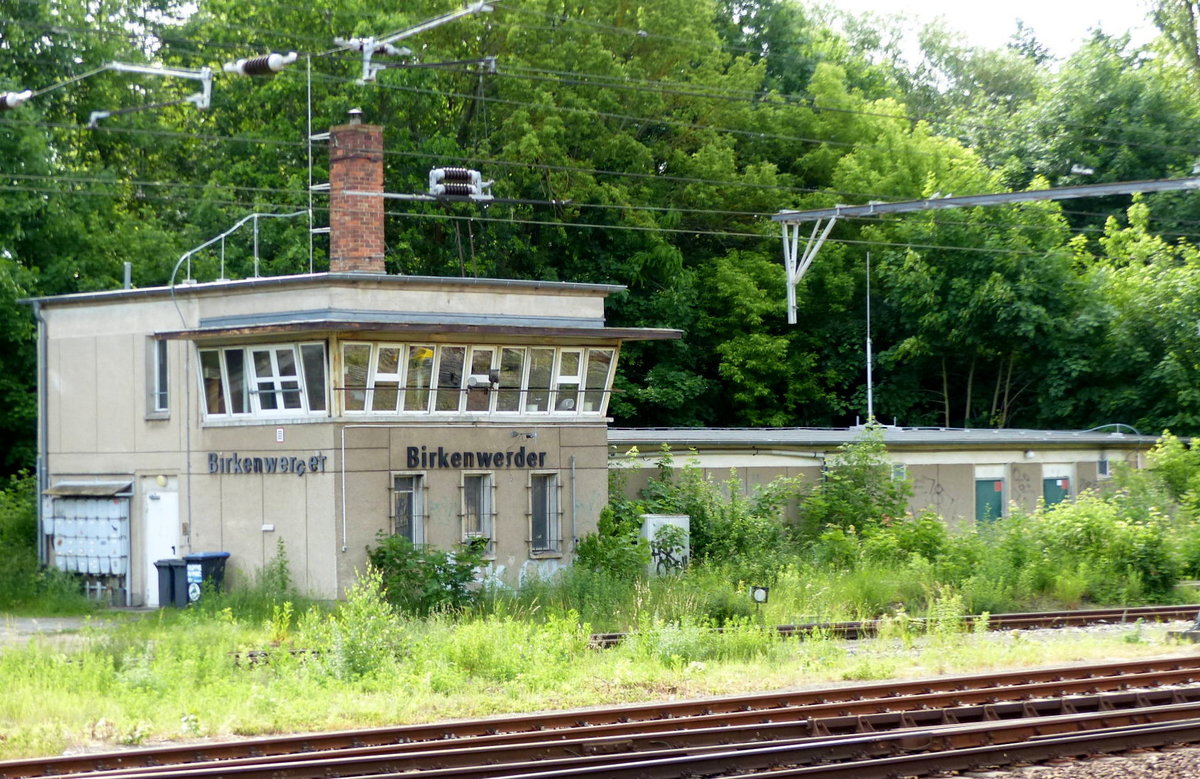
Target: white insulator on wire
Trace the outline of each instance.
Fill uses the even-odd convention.
[[[32,96],[32,91],[27,90],[20,92],[9,92],[0,94],[0,111],[9,110],[17,108]]]
[[[223,68],[225,72],[241,75],[256,76],[273,75],[297,60],[298,56],[297,52],[291,52],[284,54],[274,52],[267,55],[240,59],[232,63],[226,63]]]

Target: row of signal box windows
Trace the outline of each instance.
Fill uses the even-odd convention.
[[[343,392],[343,411],[348,414],[552,414],[601,416],[605,413],[616,360],[615,348],[481,345],[447,345],[392,343],[344,343],[341,352],[341,386],[332,389]],[[274,344],[199,349],[200,374],[207,418],[310,415],[327,416],[330,410],[325,342]],[[151,409],[166,410],[165,349],[155,344]]]
[[[561,481],[558,472],[528,472],[524,517],[525,539],[530,556],[554,556],[562,553],[562,518]],[[498,507],[494,475],[489,472],[465,472],[460,476],[459,493],[459,538],[464,544],[478,539],[490,556],[495,552]],[[418,546],[426,545],[431,516],[426,512],[428,483],[423,472],[398,473],[393,476],[391,531]]]

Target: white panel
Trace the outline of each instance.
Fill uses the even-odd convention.
[[[1072,464],[1048,463],[1043,466],[1043,478],[1064,479],[1071,479],[1074,475],[1074,467]]]

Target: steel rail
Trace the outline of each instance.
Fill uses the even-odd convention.
[[[271,756],[422,741],[551,731],[557,729],[663,721],[676,728],[675,720],[686,717],[732,715],[764,718],[776,710],[781,717],[793,716],[790,707],[824,705],[837,714],[880,710],[902,706],[903,696],[953,693],[960,702],[997,700],[1051,694],[1059,695],[1091,690],[1118,689],[1122,686],[1186,682],[1200,672],[1200,657],[1175,657],[1124,661],[1114,663],[1050,667],[993,673],[802,690],[587,709],[323,733],[316,733],[80,755],[61,756],[0,762],[0,777],[22,777],[154,766],[165,766],[257,756]],[[1027,686],[1050,682],[1055,693],[1037,692]],[[932,705],[932,698],[919,699],[919,705]]]
[[[1066,627],[1111,622],[1194,620],[1200,612],[1200,605],[1180,605],[1174,606],[1132,607],[1046,612],[1011,613],[987,615],[988,630],[999,630]],[[784,637],[799,637],[814,635],[853,639],[876,635],[881,625],[886,624],[887,620],[877,620],[802,623],[776,626],[774,630]],[[591,645],[597,648],[610,648],[629,637],[629,633],[602,633],[591,636]],[[924,618],[905,617],[904,622],[916,629],[923,629],[929,621]],[[960,623],[970,626],[984,615],[969,615],[961,618]],[[714,632],[723,632],[721,627],[715,627]]]
[[[165,774],[182,779],[219,776],[241,779],[280,779],[318,775],[324,777],[359,776],[366,773],[434,770],[439,768],[501,765],[512,762],[653,751],[668,745],[675,750],[702,747],[735,748],[771,742],[780,743],[896,730],[1106,712],[1200,703],[1200,685],[1189,688],[1095,695],[1084,698],[1063,698],[939,708],[919,708],[855,715],[829,716],[826,712],[796,710],[793,717],[779,721],[760,722],[736,723],[721,719],[702,728],[689,723],[649,722],[635,732],[596,734],[597,728],[582,728],[572,737],[557,733],[525,734],[539,740],[483,745],[480,739],[469,739],[446,746],[425,742],[303,755],[213,762],[197,767],[168,766],[74,775],[96,779],[157,779]],[[665,729],[672,724],[686,729]]]
[[[489,779],[494,776],[515,779],[559,779],[599,776],[609,779],[675,779],[681,776],[744,776],[747,771],[772,771],[766,776],[779,776],[781,769],[795,768],[797,775],[862,777],[862,767],[911,754],[954,753],[985,747],[998,748],[996,754],[1017,750],[1027,743],[1051,744],[1053,738],[1080,739],[1097,732],[1117,728],[1125,740],[1139,726],[1172,723],[1183,724],[1189,739],[1200,742],[1200,706],[1191,704],[1125,711],[1026,719],[1015,721],[911,729],[862,736],[788,740],[764,745],[757,744],[660,750],[629,755],[592,755],[497,765],[445,768],[422,771],[355,774],[360,779],[435,779]],[[883,776],[904,776],[892,766]]]
[[[1032,740],[1022,744],[992,745],[958,750],[917,754],[823,766],[812,766],[773,770],[765,773],[741,773],[738,779],[784,779],[792,777],[820,776],[824,779],[893,779],[898,776],[913,776],[990,767],[1000,767],[1020,762],[1035,762],[1072,757],[1085,757],[1122,752],[1135,748],[1154,748],[1200,742],[1200,720],[1185,720],[1180,722],[1116,728],[1087,733]]]

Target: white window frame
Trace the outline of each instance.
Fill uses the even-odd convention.
[[[527,541],[531,557],[556,557],[562,555],[562,529],[563,523],[562,478],[558,471],[529,471],[527,485]],[[538,480],[549,480],[550,484],[545,495],[549,503],[545,508],[546,536],[547,540],[544,546],[539,548],[535,541],[535,526],[539,519],[535,497],[534,483]]]
[[[271,419],[329,415],[327,387],[330,373],[328,346],[322,341],[303,341],[305,342],[213,346],[197,347],[197,376],[200,383],[200,395],[205,420],[213,420],[266,418]],[[325,409],[310,410],[310,395],[304,362],[303,347],[319,346],[322,350],[322,387],[320,391]],[[224,412],[211,412],[208,407],[203,362],[204,353],[213,353],[217,355]],[[244,411],[234,413],[233,408],[227,354],[234,351],[242,352],[242,366],[246,397]],[[263,391],[257,385],[268,382],[274,386],[268,392],[277,393],[282,404],[282,393],[297,392],[300,404],[298,408],[262,408],[259,396]],[[284,389],[285,380],[290,380],[291,376],[281,376],[278,371],[278,358],[276,351],[285,349],[291,350],[296,369],[295,381],[297,389]],[[253,357],[254,351],[269,351],[273,375],[259,376]]]
[[[553,365],[550,409],[556,414],[577,415],[581,413],[584,395],[584,381],[586,373],[587,348],[557,348]],[[574,374],[563,373],[563,365],[564,357],[568,354],[574,354],[577,358],[576,370]],[[560,402],[566,402],[567,398],[560,401],[560,392],[566,387],[574,387],[574,395],[570,408],[560,408]]]
[[[146,405],[145,418],[150,419],[167,419],[170,415],[170,374],[169,343],[166,339],[152,337],[146,339]]]
[[[496,483],[494,471],[463,471],[460,477],[460,527],[462,542],[467,543],[476,538],[487,538],[485,556],[493,557],[495,553],[495,505],[495,489]],[[481,478],[479,497],[478,522],[480,528],[469,530],[467,526],[468,516],[467,507],[468,479]]]
[[[374,342],[348,340],[337,343],[338,366],[335,374],[341,383],[339,405],[341,413],[352,416],[441,416],[474,417],[499,415],[525,417],[574,417],[603,418],[607,412],[612,383],[621,350],[615,346],[597,347],[458,342],[443,344],[418,341]],[[414,348],[431,349],[434,354],[429,386],[420,388],[429,398],[421,409],[409,409],[410,351]],[[347,400],[356,389],[346,385],[346,351],[353,349],[369,349],[363,389],[363,409],[351,409]],[[442,359],[448,350],[461,350],[463,358],[460,374],[460,386],[446,389],[441,386]],[[398,383],[397,409],[374,410],[376,383],[381,380]],[[538,350],[549,352],[548,384],[546,388],[530,388],[534,357]],[[519,354],[521,359],[519,386],[504,383],[502,373],[505,353]],[[595,378],[604,386],[593,387],[588,384],[588,370],[593,354],[608,354],[607,372]],[[379,373],[380,353],[383,348],[394,348],[400,351],[398,373]],[[486,383],[487,408],[469,409],[474,388]],[[459,395],[454,409],[438,408],[439,395],[449,389]],[[482,351],[489,354],[487,374],[476,370],[475,360]],[[573,408],[558,409],[564,390],[574,392]],[[545,409],[530,409],[532,395],[546,393]],[[574,372],[564,373],[564,356],[575,355],[579,361]],[[513,405],[511,394],[516,396],[516,408],[500,409],[500,396],[507,393],[506,404]],[[597,408],[589,408],[589,395]]]
[[[402,491],[397,486],[398,481],[402,479],[412,479],[411,496],[411,535],[410,539],[414,545],[421,546],[426,543],[425,536],[427,515],[425,509],[427,505],[426,494],[427,488],[427,480],[425,472],[420,471],[393,472],[391,482],[391,503],[390,507],[391,519],[391,534],[396,535],[401,535],[399,526],[400,520],[398,508],[398,498]]]

